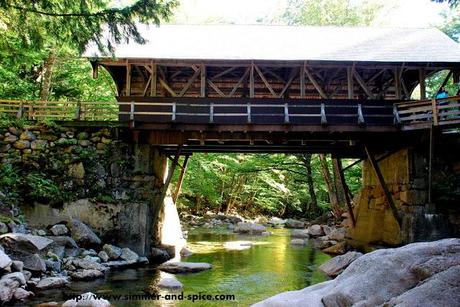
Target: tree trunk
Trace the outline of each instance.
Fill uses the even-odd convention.
[[[327,160],[325,155],[324,154],[320,154],[320,160],[323,174],[331,205],[332,210],[334,214],[335,215],[339,214],[340,210],[338,206],[337,198],[335,192],[333,188],[331,176],[329,169]]]
[[[304,154],[303,157],[303,161],[306,168],[307,175],[307,179],[306,177],[309,192],[311,200],[310,203],[307,208],[307,214],[310,213],[310,216],[314,215],[319,212],[319,209],[317,201],[317,197],[314,188],[314,183],[312,173],[312,168],[311,163],[312,155],[310,154]]]
[[[332,159],[333,165],[333,169],[335,185],[335,189],[337,197],[338,206],[342,208],[345,206],[345,192],[341,183],[339,175],[340,170],[339,169],[339,161],[337,158],[333,158],[335,159]]]
[[[52,76],[53,69],[56,61],[56,54],[54,50],[51,50],[48,56],[43,65],[42,78],[42,83],[40,95],[40,99],[44,101],[48,100],[49,98],[51,86]]]

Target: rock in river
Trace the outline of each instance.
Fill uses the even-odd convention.
[[[180,289],[183,287],[182,283],[178,280],[177,279],[174,275],[163,272],[160,272],[160,280],[157,285],[157,286],[161,288],[174,289]]]
[[[26,234],[18,233],[8,233],[0,236],[0,242],[6,250],[11,250],[15,252],[22,252],[33,253],[40,252],[53,242],[53,241],[45,237]]]
[[[265,233],[266,229],[263,225],[255,223],[243,222],[239,222],[235,228],[234,231],[235,232],[243,234],[252,234],[261,235],[264,231]]]
[[[100,245],[101,243],[101,239],[86,225],[80,221],[75,219],[72,219],[71,223],[70,221],[70,226],[72,237],[77,243],[84,247],[90,247],[96,245]]]
[[[399,248],[387,249],[382,249],[363,255],[354,261],[335,279],[314,285],[300,290],[281,293],[256,304],[253,306],[309,306],[313,307],[336,306],[444,306],[458,306],[460,298],[460,239],[456,238],[429,242],[412,243]]]
[[[291,233],[291,237],[296,238],[309,238],[310,236],[308,230],[304,229],[293,229]]]
[[[341,273],[347,267],[354,261],[364,254],[357,252],[353,252],[353,251],[347,253],[343,255],[337,256],[331,259],[319,267],[319,270],[323,271],[324,273],[330,277],[335,277]]]
[[[182,262],[169,262],[169,261],[162,264],[157,268],[163,271],[171,273],[188,273],[199,272],[205,270],[211,269],[212,265],[208,263],[204,263]]]
[[[305,225],[305,223],[301,221],[293,219],[287,219],[285,222],[285,226],[288,228],[303,228]]]
[[[81,270],[71,271],[68,273],[70,277],[74,280],[83,280],[87,281],[92,280],[99,278],[103,278],[105,276],[104,272],[98,270],[92,269],[79,269]]]
[[[36,287],[38,290],[42,290],[58,288],[62,287],[69,283],[68,279],[63,277],[48,277],[43,279],[38,283]]]

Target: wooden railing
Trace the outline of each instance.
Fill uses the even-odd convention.
[[[119,108],[116,102],[86,102],[64,101],[30,101],[8,100],[0,100],[0,113],[6,113],[17,117],[32,120],[41,120],[46,119],[66,121],[78,120],[87,121],[118,121],[118,114]]]
[[[169,123],[192,124],[222,124],[229,125],[233,124],[242,125],[248,124],[281,125],[348,125],[353,126],[378,125],[387,126],[394,125],[393,104],[383,101],[322,100],[274,99],[247,99],[243,98],[233,99],[191,98],[149,98],[130,101],[120,101],[120,120],[144,123]],[[123,100],[130,100],[128,97]]]
[[[395,104],[395,113],[396,121],[401,125],[403,129],[422,129],[431,126],[443,126],[460,124],[460,96],[455,96],[441,99],[437,99],[420,101],[412,101],[399,103]]]

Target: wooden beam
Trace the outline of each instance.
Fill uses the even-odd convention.
[[[196,68],[198,69],[194,69],[195,72],[185,85],[184,87],[179,94],[179,97],[183,97],[183,96],[189,89],[194,82],[198,77],[200,74],[200,69]],[[203,82],[202,80],[201,83]]]
[[[376,162],[375,158],[366,145],[364,148],[368,159],[377,177],[377,180],[384,193],[385,198],[389,205],[393,215],[395,219],[400,227],[402,226],[402,221],[397,208],[393,200],[392,196],[387,187],[379,166],[377,160]]]
[[[176,203],[181,191],[181,189],[185,175],[189,158],[191,156],[187,155],[186,155],[184,159],[184,161],[182,165],[181,170],[176,187],[175,191],[173,195],[173,202]]]
[[[301,66],[300,69],[300,75],[299,79],[300,85],[300,98],[303,99],[305,98],[306,89],[305,78],[305,66]]]
[[[211,78],[209,79],[213,80],[217,79],[233,71],[238,68],[240,67],[231,67],[227,69],[226,69],[223,71],[217,74]]]
[[[278,98],[282,98],[285,93],[289,88],[295,79],[297,74],[297,68],[293,68],[291,71],[289,80],[286,83],[282,90],[278,96]]]
[[[399,100],[401,99],[401,86],[400,73],[400,69],[398,68],[394,68],[394,80],[395,94],[395,98]]]
[[[150,96],[152,97],[156,97],[157,95],[157,65],[153,63],[151,65],[151,87]]]
[[[250,72],[250,68],[248,67],[245,71],[242,77],[238,80],[237,84],[233,87],[232,91],[229,93],[228,97],[232,97],[244,81],[245,80],[246,80]]]
[[[354,97],[354,82],[353,75],[354,67],[347,67],[347,83],[348,95],[348,99],[353,99]]]
[[[216,91],[219,95],[219,96],[224,97],[226,97],[226,95],[219,89],[217,85],[215,85],[212,81],[208,79],[207,82],[210,87]]]
[[[304,67],[305,74],[306,74],[310,81],[323,99],[327,99],[328,98],[326,94],[311,72],[309,71],[307,67]]]
[[[420,68],[419,71],[419,80],[420,94],[420,98],[421,100],[425,100],[426,98],[426,72],[424,68]]]
[[[200,96],[202,97],[206,97],[206,66],[203,64],[201,64],[200,69],[201,76],[200,77]]]
[[[337,166],[339,173],[339,178],[344,192],[345,198],[347,205],[348,212],[351,218],[353,227],[355,227],[356,223],[356,220],[354,215],[348,186],[346,182],[342,165],[341,159],[337,158],[336,161]]]
[[[432,203],[432,173],[433,165],[434,145],[434,127],[433,124],[430,128],[429,150],[428,170],[428,204],[431,205]]]
[[[177,97],[177,94],[173,91],[175,90],[172,90],[166,82],[166,81],[163,80],[163,78],[159,78],[159,81],[162,86],[170,93],[172,97]]]
[[[277,95],[271,86],[268,81],[260,70],[258,66],[256,65],[254,65],[254,67],[256,71],[262,80],[265,85],[268,89],[273,97],[277,97]]]
[[[364,81],[360,75],[356,70],[353,70],[353,73],[354,77],[358,83],[363,89],[369,98],[374,99],[375,99],[375,97],[371,90]]]
[[[254,98],[255,96],[255,92],[254,75],[254,63],[252,63],[250,68],[249,85],[250,98]]]
[[[125,90],[126,94],[124,95],[129,96],[131,95],[131,64],[127,64],[126,67],[126,88]]]

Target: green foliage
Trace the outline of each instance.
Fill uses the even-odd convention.
[[[28,194],[27,192],[29,198],[48,202],[57,203],[63,200],[63,196],[61,190],[57,184],[51,179],[47,176],[37,172],[27,174],[26,179],[26,183],[28,187]]]
[[[10,127],[14,127],[21,128],[30,122],[24,119],[19,119],[14,115],[9,114],[5,113],[0,113],[0,129],[7,129]]]
[[[12,165],[8,164],[0,164],[0,189],[4,190],[8,190],[13,189],[18,185],[20,184],[20,179],[21,179],[17,170]]]
[[[348,0],[288,0],[288,4],[284,13],[282,14],[281,19],[291,25],[315,25],[354,26],[369,25],[374,19],[378,10],[381,8],[381,5],[366,2],[359,4],[354,4]]]

